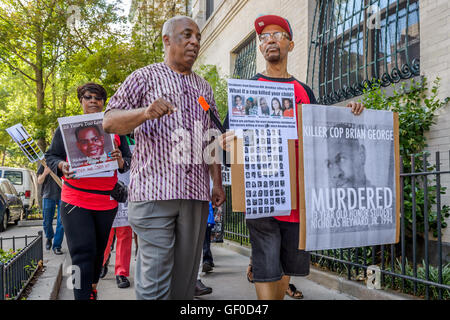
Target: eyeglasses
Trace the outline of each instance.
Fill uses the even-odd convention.
[[[84,95],[83,98],[87,100],[95,99],[97,101],[102,101],[103,99],[104,98],[95,96],[87,95],[89,96]]]
[[[284,32],[275,32],[273,33],[263,33],[259,35],[259,40],[263,43],[267,42],[272,36],[275,41],[279,41],[284,37],[288,39],[290,39],[290,37],[288,33]]]

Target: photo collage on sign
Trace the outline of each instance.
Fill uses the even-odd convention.
[[[275,97],[259,95],[249,95],[237,94],[232,96],[232,116],[243,116],[276,117],[283,117],[290,118],[294,117],[294,111],[292,98]]]
[[[246,212],[248,216],[253,215],[273,215],[277,208],[285,206],[287,203],[288,195],[285,189],[290,187],[288,170],[284,167],[288,159],[284,159],[285,155],[283,148],[281,133],[279,129],[254,129],[244,131],[244,165],[246,201]]]

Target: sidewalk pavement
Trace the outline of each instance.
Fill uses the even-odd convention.
[[[213,271],[206,274],[201,272],[201,280],[207,286],[212,287],[213,291],[211,294],[194,298],[198,300],[257,300],[254,285],[246,281],[246,271],[249,260],[247,256],[238,253],[232,250],[225,245],[217,244],[212,244],[211,248],[214,259],[215,266]],[[117,287],[114,272],[115,251],[113,251],[107,274],[104,279],[100,279],[98,287],[98,296],[99,300],[135,300],[134,283],[134,269],[135,265],[134,248],[133,242],[133,252],[131,260],[130,273],[129,279],[131,284],[129,288],[121,289]],[[302,290],[306,300],[345,300],[356,299],[345,294],[335,291],[322,286],[306,278],[297,277],[292,280],[298,289]],[[73,300],[73,292],[67,288],[67,281],[68,275],[64,273],[58,297],[58,300]],[[70,264],[70,257],[67,255],[63,269],[64,271]],[[294,300],[286,295],[286,299]]]
[[[201,281],[214,290],[211,294],[194,298],[198,300],[257,300],[254,285],[248,282],[246,278],[246,271],[249,261],[250,249],[226,240],[224,243],[213,243],[211,247],[215,266],[212,272],[206,274],[201,272]],[[311,267],[311,274],[306,277],[292,277],[291,281],[304,295],[304,300],[399,300],[412,299],[411,296],[402,295],[384,290],[370,290],[363,284],[340,277],[334,274]],[[70,256],[64,239],[62,250],[65,254],[57,256],[51,251],[44,250],[44,261],[45,271],[34,285],[27,300],[73,300],[73,291],[69,289],[67,284],[70,274],[67,270],[70,265]],[[135,244],[133,240],[129,279],[131,284],[129,288],[121,289],[117,287],[114,273],[115,249],[112,252],[107,275],[98,283],[98,300],[135,300],[134,283],[135,255]],[[32,227],[28,226],[29,230],[27,233],[22,227],[15,227],[14,234],[35,234],[40,228],[36,226]],[[286,296],[285,300],[296,300]]]

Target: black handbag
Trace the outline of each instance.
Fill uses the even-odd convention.
[[[118,180],[116,184],[112,190],[108,191],[94,190],[84,189],[73,186],[69,183],[66,181],[64,181],[64,184],[73,189],[80,191],[96,194],[105,195],[109,195],[115,200],[120,203],[124,203],[127,201],[128,195],[128,189],[127,187],[122,181]]]

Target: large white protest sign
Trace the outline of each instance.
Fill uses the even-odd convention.
[[[118,164],[116,160],[110,158],[107,154],[114,150],[113,135],[105,133],[102,126],[103,117],[103,113],[90,114],[68,117],[58,118],[68,160],[70,167],[76,171],[77,177],[91,176],[99,173],[104,172],[105,176],[111,176],[111,170],[118,169]]]
[[[242,191],[245,197],[244,203],[246,215],[246,219],[253,219],[274,216],[285,216],[290,214],[292,210],[290,160],[288,144],[288,139],[295,140],[298,136],[296,122],[294,85],[292,84],[230,79],[228,83],[228,101],[230,129],[234,129],[238,138],[242,140],[244,187]],[[241,188],[238,181],[234,181],[233,189]]]
[[[349,108],[312,105],[302,105],[302,116],[304,189],[306,240],[305,250],[319,250],[388,244],[397,242],[399,208],[398,181],[398,165],[396,119],[392,112],[365,109],[361,115],[354,117]]]

